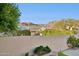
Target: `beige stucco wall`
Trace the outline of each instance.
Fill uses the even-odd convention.
[[[48,37],[34,36],[16,36],[14,37],[0,37],[0,55],[7,55],[12,56],[10,55],[17,56],[25,54],[25,52],[29,51],[37,46],[44,45],[44,46],[48,45],[52,50],[53,51],[57,51],[55,52],[66,49],[68,48],[66,42],[66,41],[68,37],[66,36],[58,36]]]

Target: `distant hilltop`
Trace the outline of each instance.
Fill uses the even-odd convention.
[[[44,27],[48,29],[51,29],[56,28],[57,29],[61,29],[67,26],[68,28],[68,26],[73,27],[79,27],[79,20],[73,19],[62,19],[60,20],[52,21],[47,24],[35,24],[31,22],[22,22],[18,24],[21,26],[28,26],[33,28],[34,27],[41,27],[39,28]]]
[[[51,35],[58,35],[62,34],[66,35],[64,34],[70,35],[76,33],[77,33],[77,32],[79,29],[79,20],[71,19],[61,19],[63,20],[52,21],[47,24],[36,24],[29,22],[23,22],[19,23],[18,27],[19,27],[20,30],[29,30],[31,33],[31,35],[41,35],[39,36],[46,35],[44,36]]]

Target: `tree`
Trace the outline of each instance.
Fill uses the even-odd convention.
[[[10,33],[9,32],[11,33],[15,31],[18,27],[17,25],[18,25],[20,14],[21,14],[17,5],[12,3],[0,3],[0,32]]]

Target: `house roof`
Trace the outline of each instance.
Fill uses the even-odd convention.
[[[24,22],[20,23],[22,26],[28,26],[28,24],[29,23]]]
[[[42,27],[39,26],[34,25],[30,26],[30,31],[37,31]]]

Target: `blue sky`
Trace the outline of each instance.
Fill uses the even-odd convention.
[[[79,19],[79,4],[75,3],[76,4],[71,3],[73,4],[69,3],[71,4],[65,3],[61,4],[63,3],[46,3],[48,4],[44,3],[19,3],[18,5],[21,12],[21,14],[20,21],[23,22],[32,22],[38,24],[45,24],[49,22],[49,21],[58,20],[66,18],[70,18]]]

